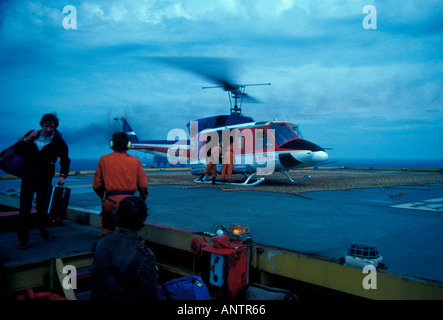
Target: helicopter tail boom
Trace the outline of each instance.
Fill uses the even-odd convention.
[[[126,119],[123,117],[121,118],[114,118],[114,120],[118,120],[122,121],[122,130],[128,134],[130,142],[133,144],[139,142],[139,140],[135,133],[128,123]]]

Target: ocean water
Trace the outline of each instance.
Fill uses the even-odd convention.
[[[78,171],[95,170],[97,166],[98,162],[99,159],[71,159],[70,171]],[[59,172],[60,168],[59,164],[57,161],[56,168],[56,172]],[[0,169],[0,173],[1,175],[6,174],[3,170]]]
[[[330,158],[328,162],[337,161],[332,163],[328,163],[323,166],[328,167],[337,167],[341,166],[346,167],[362,167],[385,168],[412,168],[435,169],[443,169],[443,159],[370,159],[336,159]],[[71,164],[70,171],[88,171],[96,169],[99,158],[95,159],[72,159]],[[145,167],[149,167],[153,164],[151,159],[145,159],[141,160]],[[56,172],[60,169],[57,163]],[[5,174],[1,169],[0,174]]]
[[[95,170],[97,166],[99,160],[98,158],[96,159],[71,159],[70,171],[86,171]]]
[[[412,168],[435,169],[443,169],[443,159],[336,159],[330,158],[329,161],[338,161],[335,163],[327,164],[324,166],[329,166],[360,167],[388,168]]]
[[[443,160],[433,159],[336,159],[330,158],[328,162],[337,161],[332,163],[328,163],[323,166],[328,167],[335,167],[339,166],[350,167],[362,167],[385,168],[412,168],[435,169],[443,169]],[[71,166],[71,171],[95,170],[98,163],[98,159],[72,159]],[[145,159],[141,161],[145,167],[149,167],[153,164],[151,159]]]

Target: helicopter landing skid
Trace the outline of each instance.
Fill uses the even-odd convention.
[[[216,186],[217,185],[225,185],[244,186],[253,186],[257,185],[261,183],[266,179],[264,178],[257,178],[257,180],[253,182],[249,182],[251,178],[257,174],[255,173],[248,177],[246,174],[243,175],[247,177],[245,181],[237,183],[238,182],[233,182],[215,181]],[[194,181],[195,183],[212,184],[212,180],[206,180],[207,176],[202,179],[203,180],[195,179]]]
[[[312,177],[309,175],[304,176],[302,179],[298,180],[293,180],[286,172],[282,171],[280,171],[280,173],[286,176],[290,181],[290,182],[295,184],[296,183],[300,183],[306,181]]]

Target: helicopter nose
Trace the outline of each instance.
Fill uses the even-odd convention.
[[[317,163],[323,162],[328,160],[328,154],[324,151],[314,151],[316,152],[312,152],[312,156],[311,161]]]

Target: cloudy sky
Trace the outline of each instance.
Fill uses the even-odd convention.
[[[257,120],[286,120],[299,124],[305,138],[330,150],[330,158],[422,158],[443,159],[443,2],[439,0],[400,0],[396,1],[348,0],[161,0],[19,1],[7,0],[0,3],[0,124],[2,135],[0,145],[2,149],[31,129],[39,129],[41,114],[56,111],[60,119],[60,130],[69,144],[72,158],[86,158],[97,157],[110,151],[106,144],[115,125],[114,116],[126,116],[141,139],[164,139],[172,128],[186,129],[187,121],[214,115],[230,113],[228,94],[218,89],[202,90],[202,86],[213,85],[209,80],[196,74],[154,62],[154,57],[194,57],[217,58],[223,65],[213,72],[222,72],[238,83],[272,83],[271,86],[249,87],[246,92],[264,103],[243,105],[243,112]],[[68,4],[75,8],[76,16],[70,11],[62,12]],[[362,12],[368,4],[377,10]]]

